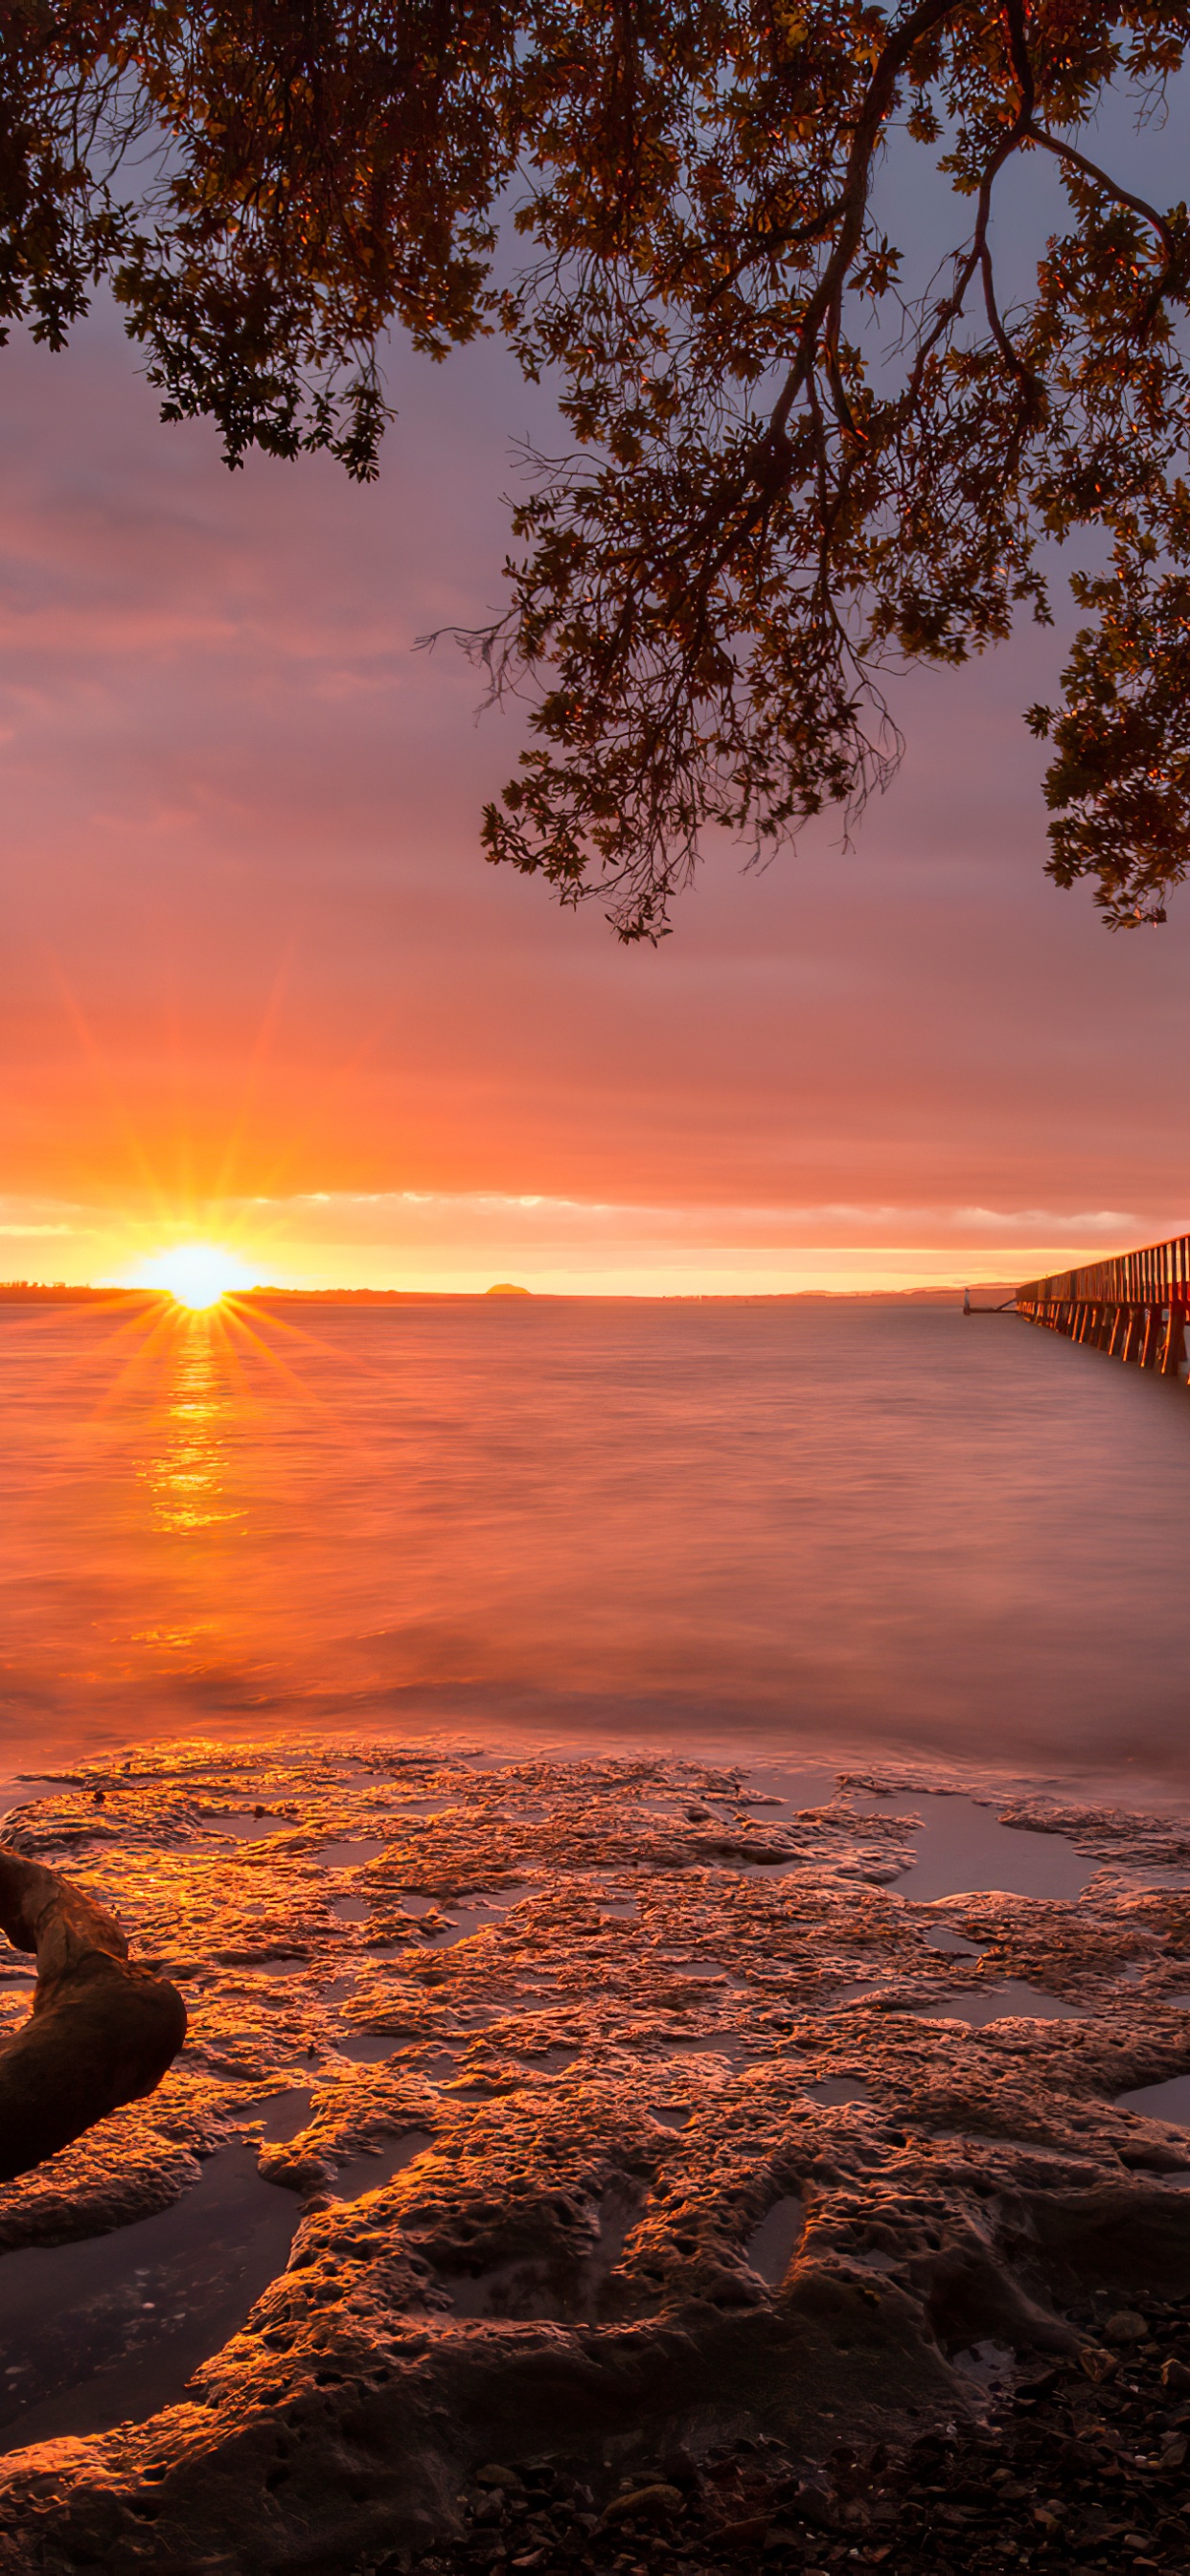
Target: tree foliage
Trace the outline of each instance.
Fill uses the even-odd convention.
[[[569,452],[538,459],[515,516],[508,614],[463,641],[501,691],[529,694],[532,740],[483,829],[489,856],[546,876],[567,901],[601,892],[623,937],[656,937],[710,827],[725,827],[762,853],[830,804],[852,812],[897,759],[881,676],[908,656],[954,665],[1006,635],[1019,610],[1047,619],[1046,550],[1087,533],[1089,562],[1073,583],[1083,613],[1057,709],[1033,708],[1033,731],[1050,737],[1051,874],[1064,885],[1089,877],[1110,925],[1158,920],[1190,850],[1190,499],[1184,479],[1190,385],[1179,337],[1190,281],[1188,213],[1151,204],[1092,150],[1101,102],[1122,89],[1156,117],[1190,43],[1190,6],[1067,0],[925,0],[888,11],[865,0],[229,0],[229,5],[2,0],[0,315],[61,348],[100,278],[110,282],[169,419],[212,416],[233,466],[253,444],[280,456],[326,447],[357,477],[372,475],[386,415],[380,355],[393,325],[436,359],[485,329],[506,332],[527,375],[557,391]],[[1031,155],[1053,163],[1066,207],[1022,298],[1008,300],[993,257],[996,192]],[[890,153],[923,155],[943,173],[951,209],[923,287],[882,227],[880,173]]]

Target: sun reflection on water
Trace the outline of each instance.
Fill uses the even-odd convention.
[[[157,1445],[138,1470],[151,1492],[156,1523],[160,1528],[187,1535],[245,1517],[244,1507],[230,1504],[226,1498],[228,1440],[233,1410],[232,1392],[220,1345],[222,1341],[218,1317],[209,1311],[180,1312],[176,1328],[175,1365],[165,1397]]]

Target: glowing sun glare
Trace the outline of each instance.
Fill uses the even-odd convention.
[[[191,1310],[203,1310],[215,1306],[226,1294],[249,1285],[249,1274],[241,1263],[220,1247],[199,1243],[176,1246],[153,1261],[143,1275],[144,1283],[168,1290],[179,1304]]]

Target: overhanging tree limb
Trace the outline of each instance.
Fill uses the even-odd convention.
[[[169,418],[213,417],[232,465],[254,444],[282,458],[325,446],[361,479],[373,474],[387,414],[380,356],[392,327],[435,358],[486,329],[503,328],[528,376],[556,387],[570,451],[536,462],[534,488],[515,510],[508,614],[463,639],[501,689],[527,697],[533,740],[482,829],[488,856],[545,877],[565,902],[600,895],[623,937],[657,937],[711,830],[772,850],[828,806],[851,814],[896,765],[885,700],[890,667],[915,656],[955,665],[1005,636],[1019,612],[1050,616],[1041,548],[1091,530],[1134,562],[1134,522],[1157,572],[1126,583],[1128,648],[1168,676],[1145,692],[1150,801],[1091,787],[1084,683],[1121,642],[1117,606],[1092,590],[1063,709],[1080,737],[1077,817],[1066,753],[1049,770],[1053,876],[1094,881],[1113,925],[1158,918],[1188,863],[1169,640],[1190,401],[1184,350],[1190,223],[1082,143],[1104,97],[1133,83],[1143,104],[1185,72],[1190,0],[921,0],[445,0],[77,1],[67,10],[0,10],[0,312],[61,346],[99,277],[109,279]],[[950,291],[916,293],[879,221],[881,156],[933,151],[962,208],[928,262]],[[1016,304],[998,290],[991,217],[998,178],[1022,150],[1052,161],[1067,210]],[[497,284],[497,219],[507,207],[527,264]]]

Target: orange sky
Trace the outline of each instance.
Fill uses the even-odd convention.
[[[164,430],[117,329],[99,317],[65,359],[14,346],[0,425],[0,739],[6,819],[0,1007],[0,1276],[125,1278],[168,1243],[197,1235],[234,1243],[254,1274],[301,1284],[480,1286],[503,1276],[546,1288],[689,1290],[1006,1278],[1187,1226],[1182,1072],[1190,896],[1167,930],[1110,939],[1084,895],[1062,896],[1044,880],[1040,760],[1018,710],[1053,687],[1061,643],[1037,637],[964,674],[916,677],[893,695],[911,746],[901,779],[844,853],[830,824],[760,877],[718,852],[660,951],[618,949],[597,908],[565,916],[536,885],[485,868],[475,846],[478,808],[513,765],[516,722],[474,715],[477,681],[451,654],[413,655],[415,634],[452,617],[475,624],[499,598],[509,440],[528,426],[528,397],[496,351],[397,373],[399,411],[379,486],[358,492],[324,461],[224,473],[205,429]]]

